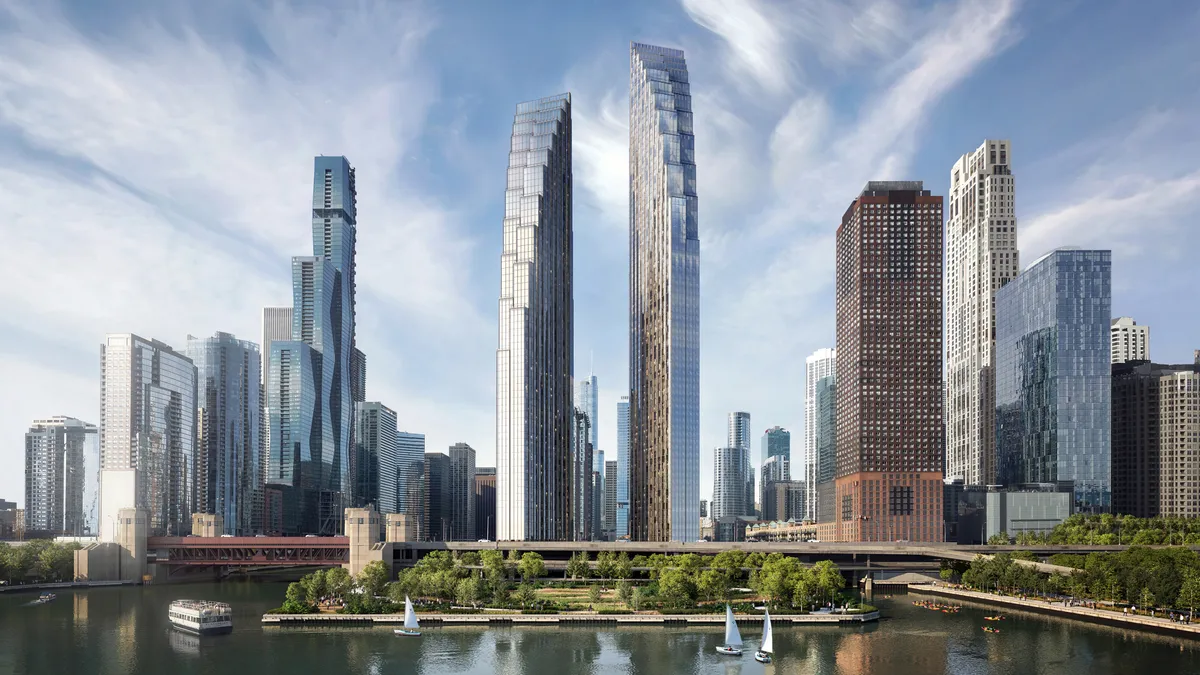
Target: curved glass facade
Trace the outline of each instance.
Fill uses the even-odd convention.
[[[1099,250],[1056,250],[1037,261],[996,293],[996,441],[999,479],[1008,485],[1073,481],[1077,510],[1106,513],[1111,508],[1111,372],[1110,331],[1111,309],[1111,251]]]
[[[630,182],[630,361],[631,419],[630,538],[645,541],[696,541],[699,537],[699,258],[695,154],[691,99],[686,62],[682,50],[632,43],[630,65],[630,122],[629,168]]]

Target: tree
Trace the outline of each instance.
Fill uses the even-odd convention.
[[[728,601],[730,594],[730,585],[726,572],[719,569],[711,568],[701,572],[697,579],[697,589],[699,594],[706,599]]]
[[[602,595],[600,586],[593,584],[589,589],[588,593],[589,603],[594,606],[600,602]]]
[[[359,573],[355,581],[358,586],[369,599],[382,595],[390,577],[390,571],[384,562],[378,560],[368,563]]]
[[[1189,618],[1194,612],[1196,607],[1200,605],[1200,577],[1194,573],[1187,576],[1182,585],[1177,601],[1177,605],[1188,608],[1189,612]]]
[[[469,605],[474,607],[481,598],[481,584],[475,577],[469,577],[460,581],[457,586],[456,593],[457,600],[460,605]]]
[[[724,575],[728,584],[731,585],[741,582],[744,577],[744,573],[743,568],[746,564],[746,554],[740,550],[730,549],[722,552],[716,555],[710,563],[710,567],[721,571]]]
[[[77,543],[65,544],[53,543],[39,552],[35,565],[37,574],[41,579],[56,581],[71,580],[73,576],[74,557],[73,552],[81,547]]]
[[[613,576],[619,579],[630,579],[632,576],[632,571],[633,565],[627,552],[623,551],[617,557],[614,565]]]
[[[506,573],[510,579],[515,579],[517,575],[519,565],[521,561],[521,557],[519,553],[516,549],[511,549],[508,554],[505,563],[505,567]]]
[[[1149,587],[1143,588],[1143,589],[1139,599],[1139,604],[1147,609],[1153,609],[1156,604],[1156,599]]]
[[[650,568],[649,575],[651,579],[658,579],[664,569],[670,566],[670,561],[669,557],[663,554],[652,554],[647,561],[647,566]]]
[[[766,598],[771,605],[778,606],[787,601],[792,597],[796,581],[795,577],[801,573],[801,566],[797,560],[778,553],[773,553],[763,562],[762,567],[751,574],[751,586],[759,594]]]
[[[332,597],[343,599],[352,587],[352,580],[348,571],[341,567],[335,567],[326,571],[325,576],[325,583],[327,594]]]
[[[820,560],[811,568],[817,587],[823,598],[827,596],[831,599],[845,586],[845,580],[836,565],[828,560]]]
[[[641,586],[633,588],[630,596],[629,605],[633,611],[639,611],[644,603],[645,593],[644,589]]]
[[[624,604],[629,605],[633,594],[633,588],[631,583],[626,580],[622,580],[617,583],[616,588],[617,598]]]
[[[464,566],[477,566],[481,564],[481,553],[474,551],[463,552],[458,561]]]
[[[939,572],[939,577],[943,580],[949,582],[954,578],[954,572],[951,568],[947,567],[942,567]]]
[[[312,605],[319,605],[328,595],[326,587],[326,570],[318,570],[300,579],[305,589],[307,604]]]
[[[989,545],[996,545],[1003,546],[1010,545],[1012,542],[1010,536],[1005,532],[1000,532],[988,538],[987,543]]]
[[[808,606],[812,603],[814,586],[814,576],[811,570],[806,570],[805,573],[798,575],[793,586],[791,601],[793,606],[806,612]]]
[[[480,561],[486,578],[493,583],[503,580],[505,576],[505,568],[503,556],[498,550],[491,549],[480,552]]]
[[[611,551],[603,551],[597,556],[596,574],[599,578],[606,579],[611,579],[615,577],[615,572],[617,565],[617,559],[615,553]]]
[[[527,582],[518,587],[516,595],[516,600],[521,604],[523,608],[527,608],[536,601],[536,592],[533,586]]]
[[[687,607],[695,603],[696,597],[696,587],[687,571],[679,568],[669,568],[662,571],[659,578],[659,595],[667,605],[677,608]]]
[[[547,572],[542,556],[535,552],[525,552],[521,557],[518,566],[521,577],[527,582],[545,576]]]
[[[581,551],[572,555],[567,564],[566,571],[567,575],[574,579],[589,577],[590,568],[588,560],[588,555],[586,551]]]
[[[281,608],[285,613],[298,614],[302,614],[311,613],[316,608],[307,602],[307,592],[303,584],[299,582],[292,582],[287,588],[285,595],[285,602]]]

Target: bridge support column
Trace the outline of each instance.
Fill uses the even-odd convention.
[[[365,508],[345,508],[344,531],[349,540],[349,550],[348,563],[343,566],[354,577],[370,562],[383,559],[383,547],[381,543],[383,524],[380,514],[370,507]],[[390,559],[385,562],[390,566]]]

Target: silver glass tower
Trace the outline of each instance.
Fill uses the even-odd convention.
[[[27,534],[81,536],[89,532],[87,513],[90,507],[87,501],[88,484],[94,478],[87,473],[88,456],[97,438],[97,426],[69,417],[57,416],[47,419],[35,420],[25,436],[25,530]]]
[[[355,493],[359,504],[364,505],[373,504],[380,514],[401,513],[400,498],[401,469],[396,412],[380,402],[356,402],[355,433]]]
[[[589,440],[595,449],[599,447],[597,426],[598,422],[598,381],[596,375],[590,375],[578,382],[578,401],[577,406],[589,416],[590,432]]]
[[[499,540],[567,540],[570,536],[571,459],[573,416],[572,174],[571,97],[568,93],[518,104],[513,125],[506,185],[502,243],[497,364],[496,452],[497,456],[497,536]]]
[[[691,100],[686,63],[681,50],[632,43],[630,63],[629,177],[630,241],[630,348],[629,352],[631,408],[630,532],[632,539],[650,541],[696,541],[699,537],[699,283],[700,279],[695,156]]]
[[[621,396],[617,404],[617,439],[616,520],[614,533],[615,537],[629,536],[629,499],[630,495],[629,486],[630,464],[629,444],[630,434],[630,404],[628,396]]]
[[[261,357],[258,345],[248,341],[242,341],[227,333],[218,332],[211,339],[188,336],[187,353],[197,368],[198,417],[196,446],[196,512],[222,515],[224,526],[223,535],[248,536],[258,533],[262,524],[261,426],[260,416],[262,411],[260,398]]]
[[[802,465],[796,473],[804,478],[807,485],[814,486],[818,483],[817,473],[818,467],[816,447],[817,409],[817,384],[821,379],[835,374],[836,350],[831,348],[821,348],[806,358]],[[811,489],[806,492],[805,519],[816,520],[817,510],[817,490]]]
[[[120,509],[133,507],[147,511],[149,536],[183,536],[190,532],[195,480],[195,445],[197,398],[197,372],[192,360],[163,343],[130,334],[108,334],[101,350],[102,371],[101,392],[100,453],[101,474],[99,527],[102,541],[112,541],[115,536],[115,520]]]

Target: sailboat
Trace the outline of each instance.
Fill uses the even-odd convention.
[[[410,599],[406,595],[405,602],[405,614],[403,628],[393,629],[396,635],[404,636],[419,637],[421,634],[419,630],[418,622]]]
[[[727,603],[726,608],[726,618],[725,645],[716,647],[716,651],[721,654],[739,656],[743,654],[742,645],[742,640],[731,609]]]
[[[773,650],[773,638],[772,629],[769,611],[765,611],[762,639],[760,647],[755,654],[755,659],[762,663],[771,663]]]

